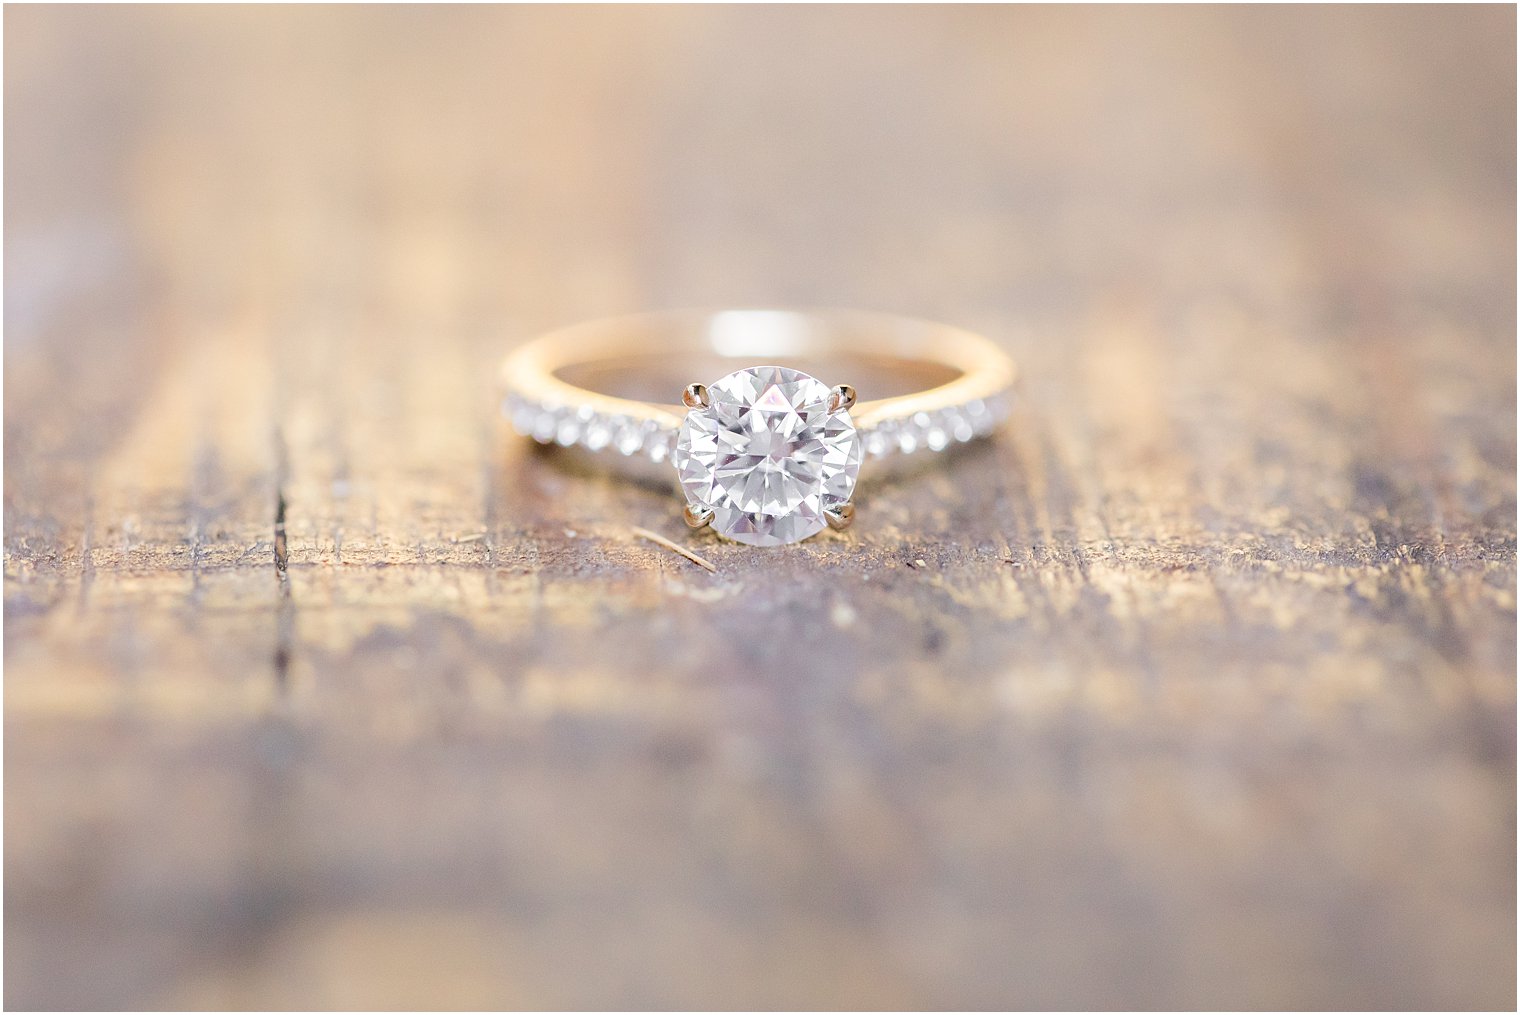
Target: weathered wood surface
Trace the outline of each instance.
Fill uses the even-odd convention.
[[[8,1006],[1111,1006],[1512,1007],[1515,1002],[1515,15],[1513,9],[38,9],[5,10],[5,1000]],[[1008,436],[925,476],[866,491],[855,530],[774,553],[700,542],[716,576],[630,535],[636,525],[688,540],[671,495],[561,468],[513,441],[493,417],[492,364],[509,345],[551,325],[649,306],[854,305],[949,320],[994,334],[1023,362],[1022,401]],[[286,572],[277,568],[276,511],[284,503]]]

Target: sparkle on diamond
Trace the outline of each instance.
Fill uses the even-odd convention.
[[[680,429],[673,461],[689,503],[713,509],[712,525],[719,533],[737,541],[762,546],[786,544],[808,538],[826,526],[825,511],[851,499],[861,460],[861,441],[848,411],[828,412],[831,389],[813,376],[783,367],[768,366],[739,370],[708,386],[710,406],[689,411]]]

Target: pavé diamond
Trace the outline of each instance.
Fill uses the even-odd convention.
[[[712,527],[723,536],[751,545],[770,546],[797,542],[816,534],[828,524],[825,512],[851,500],[862,456],[861,439],[847,409],[829,413],[831,389],[813,376],[783,367],[767,366],[734,371],[708,387],[709,405],[689,410],[681,427],[672,457],[689,504],[713,510]]]

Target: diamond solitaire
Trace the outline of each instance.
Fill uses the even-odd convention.
[[[827,528],[844,529],[855,519],[854,492],[863,460],[874,474],[992,435],[1007,416],[1016,367],[992,341],[958,328],[884,314],[843,311],[743,310],[660,312],[589,322],[545,334],[510,353],[502,364],[505,412],[520,435],[575,455],[583,451],[630,477],[669,482],[672,465],[684,495],[686,523],[747,545],[775,546],[800,542]],[[846,384],[827,385],[815,375],[850,375],[873,397],[857,402],[855,389]],[[684,380],[719,374],[719,381],[687,385],[677,406],[666,400]]]
[[[710,385],[691,385],[683,396],[689,411],[680,427],[672,458],[688,503],[686,517],[694,527],[710,524],[717,533],[739,542],[760,546],[784,545],[809,538],[828,526],[842,530],[853,517],[852,497],[862,458],[862,441],[848,410],[856,398],[848,385],[831,388],[808,374],[775,365],[736,370]]]

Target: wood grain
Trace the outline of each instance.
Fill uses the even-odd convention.
[[[1513,1008],[1515,999],[1515,12],[1508,8],[9,8],[5,17],[5,1002],[8,1007],[1045,1007]],[[672,496],[572,468],[520,446],[495,419],[492,363],[541,328],[644,307],[857,305],[942,319],[993,334],[1022,362],[1021,402],[1006,436],[930,472],[863,490],[855,529],[774,553],[696,540],[714,575],[636,535],[639,527],[688,543]]]

